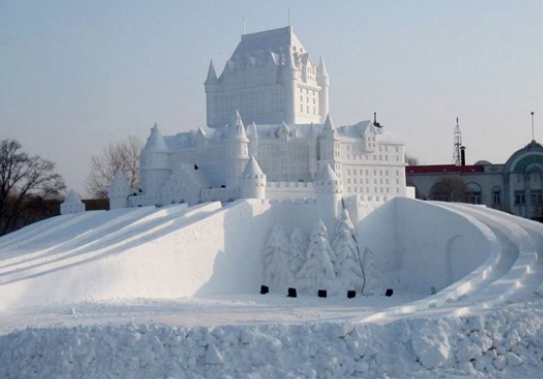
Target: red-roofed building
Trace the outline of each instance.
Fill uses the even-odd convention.
[[[510,212],[523,217],[540,219],[543,215],[543,146],[533,141],[513,154],[505,164],[492,164],[487,161],[480,161],[473,165],[458,166],[454,165],[441,165],[407,166],[406,171],[407,185],[415,187],[416,198],[449,201],[462,201],[486,206]]]

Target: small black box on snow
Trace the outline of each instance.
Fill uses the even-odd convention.
[[[288,292],[287,297],[296,298],[297,296],[297,290],[294,288],[288,288]]]

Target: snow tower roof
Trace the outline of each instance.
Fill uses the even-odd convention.
[[[64,203],[74,204],[78,204],[82,203],[79,196],[78,195],[75,191],[75,190],[72,189],[64,201]]]
[[[249,176],[260,175],[264,175],[264,174],[254,156],[251,156],[242,174],[243,177]]]
[[[167,146],[160,130],[157,123],[153,126],[155,127],[151,128],[151,133],[148,139],[144,148],[144,152],[167,152],[168,150]]]
[[[307,52],[295,34],[292,26],[242,35],[241,41],[236,48],[229,61],[237,62],[243,64],[248,64],[249,57],[258,57],[266,55],[270,52],[277,54],[285,54],[294,51],[300,53]]]
[[[339,180],[337,176],[329,164],[326,165],[326,166],[317,177],[315,181],[327,182],[332,181],[337,181]]]

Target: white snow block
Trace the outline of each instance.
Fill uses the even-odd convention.
[[[432,333],[433,331],[420,330],[415,334],[413,334],[411,342],[412,347],[415,354],[423,366],[428,369],[432,369],[444,366],[448,359],[450,354],[450,346],[447,338],[444,333]]]
[[[206,364],[212,364],[214,365],[219,364],[223,364],[224,360],[221,354],[213,343],[211,343],[208,347],[206,352],[205,359]]]

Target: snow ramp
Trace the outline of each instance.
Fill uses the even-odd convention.
[[[253,217],[252,207],[244,200],[222,206],[218,201],[189,208],[180,205],[156,209],[151,207],[120,211],[90,212],[79,215],[59,216],[31,228],[32,233],[24,230],[0,240],[0,284],[0,309],[15,308],[38,305],[121,299],[150,298],[170,299],[197,295],[254,292],[260,284],[260,256],[253,246],[262,246],[267,236],[269,220]]]

